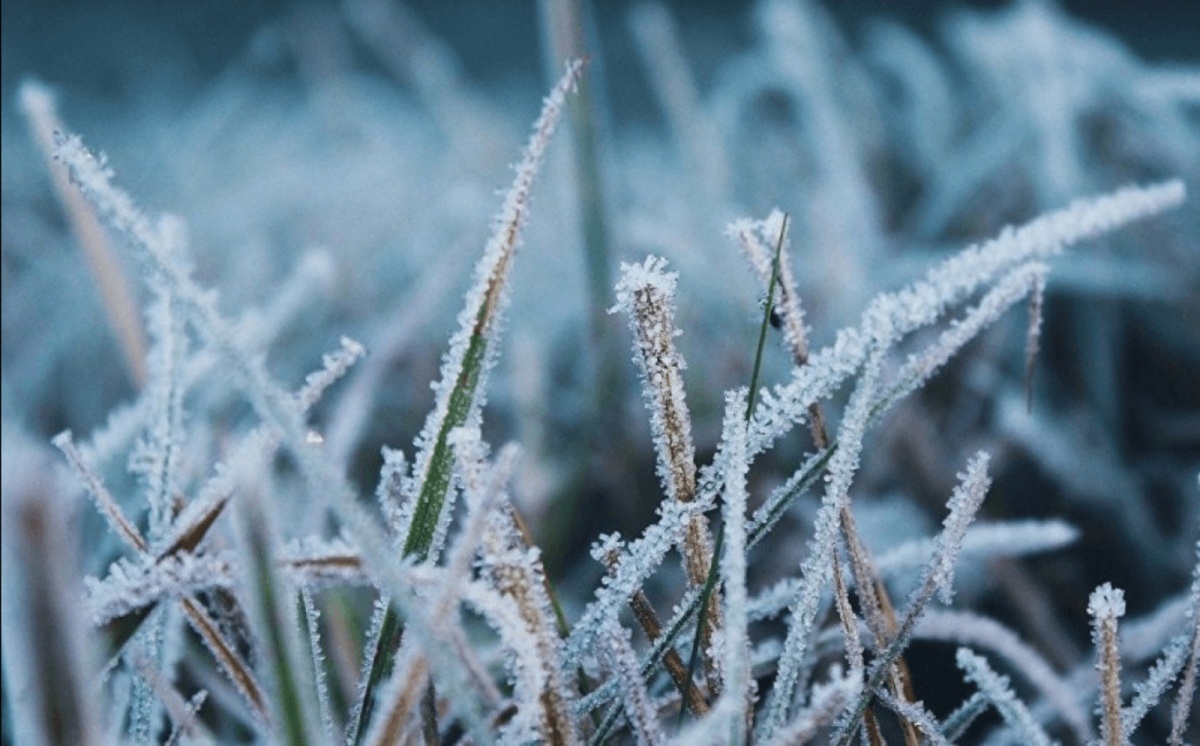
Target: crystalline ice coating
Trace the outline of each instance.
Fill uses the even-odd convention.
[[[640,264],[622,264],[622,276],[616,287],[618,307],[628,313],[630,327],[634,337],[635,359],[642,376],[644,401],[651,414],[651,426],[658,458],[657,470],[668,498],[672,500],[691,501],[695,490],[695,468],[690,416],[686,402],[681,372],[686,367],[672,340],[676,334],[674,315],[676,274],[666,271],[666,261],[652,255]]]
[[[973,245],[934,267],[920,280],[897,292],[879,295],[864,312],[859,328],[840,330],[833,345],[811,354],[809,365],[794,370],[792,383],[777,388],[775,407],[759,406],[750,445],[752,455],[766,448],[806,413],[809,406],[836,388],[863,363],[867,354],[867,340],[885,341],[933,323],[947,309],[1007,269],[1035,259],[1053,256],[1069,245],[1113,230],[1127,223],[1170,209],[1182,202],[1187,192],[1182,181],[1175,180],[1144,187],[1127,187],[1107,195],[1075,201],[1067,208],[1046,214],[1018,228],[1008,227],[992,240]]]
[[[850,486],[857,470],[871,405],[876,391],[884,349],[876,346],[867,362],[864,373],[852,395],[838,432],[839,448],[829,463],[828,471],[830,478],[814,526],[814,535],[809,544],[809,553],[801,564],[802,582],[791,602],[792,613],[776,683],[769,698],[767,714],[760,728],[763,737],[768,737],[785,722],[791,708],[793,692],[817,613],[822,590],[832,577],[831,560],[841,529],[841,512],[847,504]]]
[[[746,546],[746,515],[747,493],[746,478],[748,470],[745,411],[747,404],[747,393],[744,388],[726,393],[723,433],[727,458],[724,515],[725,548],[721,560],[721,572],[725,582],[726,612],[721,640],[725,649],[722,674],[724,695],[731,699],[731,707],[740,719],[752,695],[753,683],[750,667],[750,642],[748,628],[746,577],[747,569]]]
[[[654,705],[643,681],[629,631],[623,627],[615,619],[608,621],[602,631],[601,644],[601,656],[619,683],[625,702],[626,709],[632,719],[637,738],[640,743],[654,744],[662,740]]]
[[[1119,618],[1125,615],[1126,609],[1123,590],[1114,589],[1110,583],[1105,583],[1095,589],[1089,598],[1087,612],[1098,620]]]
[[[959,648],[957,655],[957,662],[966,679],[976,684],[982,693],[987,697],[1000,713],[1006,722],[1017,730],[1023,741],[1034,746],[1049,746],[1052,742],[1024,704],[1015,695],[1009,685],[1008,677],[999,675],[993,670],[985,658],[966,648]]]
[[[1192,536],[1158,529],[1121,462],[1155,470],[1152,493],[1200,479],[1176,457],[1142,462],[1147,446],[1177,442],[1179,426],[1138,438],[1159,413],[1189,421],[1150,396],[1117,450],[1070,419],[1073,381],[1037,416],[1018,417],[1022,331],[1030,371],[1044,311],[1056,369],[1071,353],[1105,430],[1138,376],[1109,376],[1123,353],[1166,358],[1190,347],[1183,330],[1056,314],[1087,293],[1177,306],[1188,288],[1194,210],[1113,239],[1112,253],[1141,248],[1140,258],[1086,265],[1043,298],[1050,262],[1067,247],[1182,202],[1180,180],[1079,200],[942,259],[943,243],[1114,179],[1196,165],[1195,69],[1149,65],[1038,0],[993,15],[961,12],[938,50],[890,25],[866,29],[864,47],[844,43],[812,0],[760,0],[755,43],[690,86],[689,62],[662,7],[631,15],[649,70],[666,107],[667,131],[611,132],[619,147],[590,150],[590,99],[565,104],[582,66],[573,62],[545,101],[479,257],[470,257],[471,215],[488,194],[476,180],[503,149],[513,102],[474,95],[447,48],[394,1],[350,0],[311,35],[285,25],[287,71],[239,65],[166,130],[156,106],[110,143],[115,154],[149,143],[159,169],[136,177],[154,201],[185,195],[191,223],[142,210],[77,136],[35,131],[54,103],[48,88],[26,83],[18,94],[52,169],[27,179],[6,131],[4,243],[4,685],[18,703],[5,735],[37,743],[41,713],[73,715],[37,687],[89,681],[104,709],[103,742],[173,741],[302,740],[395,742],[431,735],[489,742],[851,743],[871,739],[871,717],[915,727],[933,744],[972,738],[993,724],[971,723],[988,708],[1005,718],[992,739],[1133,742],[1141,725],[1177,745],[1191,732],[1200,646],[1200,562],[1181,589]],[[1153,613],[1117,629],[1132,606],[1107,582],[1087,599],[1094,641],[1085,661],[1068,644],[1053,665],[995,620],[932,603],[979,600],[990,577],[962,566],[1064,546],[1079,532],[1056,519],[971,525],[989,488],[988,461],[971,443],[995,445],[1005,474],[1031,456],[1068,492],[1103,482],[1111,522],[1144,556],[1125,580],[1162,570],[1162,582],[1131,588]],[[45,508],[69,487],[12,445],[13,428],[81,430],[119,399],[107,422],[77,446],[67,432],[53,440],[101,513],[77,524],[90,553],[73,566],[52,551],[16,570],[9,547],[29,529],[11,509],[18,487]],[[548,494],[583,503],[523,499],[512,445],[489,452],[483,415],[502,342],[510,288],[535,322],[529,332],[547,369],[487,427],[527,437]],[[80,217],[136,260],[144,292],[122,291],[147,339],[129,382],[93,362],[127,347],[118,323],[96,333],[113,287],[94,275],[95,298],[70,298],[89,238]],[[101,677],[39,650],[43,605],[20,581],[81,566],[97,575],[50,597],[105,634],[139,627]],[[966,456],[937,531],[867,562],[853,526],[852,497],[896,503],[951,475]],[[902,655],[921,686],[927,648],[913,639],[960,645],[960,707],[940,724],[924,705],[896,693]],[[551,175],[556,216],[528,227],[530,248],[554,252],[533,277],[516,275],[536,175],[559,117],[570,117],[577,171]],[[781,246],[771,319],[785,347],[768,353],[761,391],[726,391],[748,375],[755,292],[732,286],[739,244],[764,296]],[[627,313],[633,355],[594,344],[613,320],[579,318],[602,307],[610,281],[601,232],[623,256],[671,252],[621,266],[612,310]],[[588,372],[630,358],[639,375],[649,437],[614,398],[579,442],[609,377]],[[716,580],[694,692],[709,711],[681,713],[679,661],[696,631],[702,580],[715,560]],[[404,83],[385,90],[328,55],[346,20],[373,54]],[[297,106],[252,95],[295,67],[319,95]],[[341,332],[363,333],[377,351],[362,389],[318,409],[367,350]],[[230,542],[243,508],[255,508],[280,540]],[[916,588],[885,622],[873,576]],[[401,438],[413,406],[432,409],[409,453],[375,448]],[[781,201],[787,208],[730,223],[726,263],[715,228],[741,208]],[[872,427],[937,374],[951,379],[906,403],[896,425],[870,440]],[[443,325],[454,328],[429,393],[425,342],[436,344]],[[980,334],[1029,297],[1032,313],[985,339]],[[370,462],[381,462],[375,507],[359,493]],[[723,554],[696,539],[710,519],[722,525]],[[1129,266],[1165,276],[1155,281],[1098,278]],[[651,498],[627,515],[589,501]],[[833,581],[841,549],[849,546],[856,575]],[[205,647],[184,654],[182,613]],[[869,654],[852,632],[861,613],[874,637]],[[235,161],[252,179],[213,180]],[[1023,610],[1041,635],[1045,601]],[[682,324],[692,345],[691,371],[678,349]],[[565,519],[583,516],[586,536],[563,532]],[[805,312],[821,323],[811,350]],[[979,654],[999,657],[1013,685]],[[974,340],[965,366],[947,365]],[[687,577],[663,562],[682,554]]]
[[[937,540],[934,563],[929,572],[943,603],[950,604],[953,593],[953,571],[957,561],[957,555],[967,530],[987,493],[990,483],[987,471],[990,456],[980,451],[969,463],[966,472],[959,474],[960,481],[949,502],[949,514],[943,521],[944,530]]]

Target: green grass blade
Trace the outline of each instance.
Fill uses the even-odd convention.
[[[785,212],[776,245],[767,297],[758,337],[745,417],[749,423],[755,406],[764,348],[773,310],[775,291],[779,278],[782,250],[789,217]],[[699,617],[689,659],[686,682],[683,693],[683,701],[687,700],[694,675],[705,624],[709,600],[716,584],[719,563],[724,541],[724,526],[718,532],[712,557],[699,605]],[[679,720],[681,726],[685,710],[681,704]]]
[[[290,746],[303,746],[309,743],[308,735],[311,730],[306,713],[311,712],[304,701],[298,672],[295,668],[291,648],[287,639],[288,630],[295,627],[296,620],[281,607],[281,596],[273,564],[270,532],[260,505],[246,505],[244,519],[244,541],[249,561],[247,570],[250,587],[258,613],[259,625],[258,633],[265,649],[265,661],[272,669],[275,722],[275,735]]]
[[[767,334],[774,308],[775,290],[779,283],[779,278],[783,246],[790,217],[784,213],[776,245],[767,297],[757,343],[745,418],[749,422],[755,407],[762,360]],[[717,561],[714,556],[714,566]]]
[[[449,387],[444,411],[440,416],[437,407],[425,426],[433,446],[420,474],[421,484],[408,533],[403,546],[403,555],[423,562],[429,557],[453,474],[454,458],[449,442],[449,433],[465,424],[478,400],[477,393],[487,369],[489,345],[502,308],[506,283],[528,209],[528,201],[533,182],[569,91],[579,82],[583,62],[573,61],[547,98],[517,170],[517,176],[507,196],[494,232],[476,269],[475,287],[468,294],[467,314],[473,297],[477,303],[472,316],[460,316],[460,323],[471,325],[465,336],[465,349],[457,353],[455,344],[462,344],[462,326],[452,341],[439,390]],[[365,734],[380,683],[391,673],[403,629],[403,623],[393,605],[388,605],[365,685],[362,707],[350,733],[350,740],[357,744]],[[422,460],[418,456],[417,469],[421,469]]]
[[[453,471],[454,459],[448,440],[450,431],[465,424],[486,359],[487,341],[485,324],[488,307],[487,302],[478,312],[476,327],[464,356],[462,372],[450,395],[446,418],[435,442],[427,478],[422,487],[404,546],[404,554],[422,561],[428,556]],[[376,647],[372,654],[372,666],[367,679],[367,687],[354,733],[356,743],[360,742],[375,705],[376,693],[381,682],[390,676],[404,626],[394,606],[389,606],[384,618]]]
[[[427,477],[422,486],[414,512],[411,526],[404,545],[404,555],[413,557],[418,561],[424,561],[429,553],[454,469],[454,458],[448,439],[451,431],[465,424],[475,398],[477,387],[484,370],[490,325],[489,311],[494,306],[493,293],[499,294],[501,288],[497,285],[491,288],[478,312],[475,326],[463,359],[463,364],[456,383],[450,394],[446,416],[436,437]]]

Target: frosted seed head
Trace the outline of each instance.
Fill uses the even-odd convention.
[[[1096,588],[1090,596],[1087,609],[1089,614],[1098,620],[1115,619],[1125,616],[1126,609],[1123,590],[1112,588],[1111,583],[1106,583]]]

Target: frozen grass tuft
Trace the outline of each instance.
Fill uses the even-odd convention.
[[[616,151],[591,129],[604,113],[599,84],[576,103],[586,65],[571,60],[546,95],[489,231],[471,171],[512,150],[507,109],[476,91],[449,51],[415,14],[365,0],[290,19],[285,36],[322,124],[300,117],[252,149],[282,182],[315,149],[348,181],[300,180],[314,232],[339,210],[344,232],[300,254],[221,246],[218,214],[255,237],[259,219],[291,225],[266,198],[219,210],[206,166],[190,167],[188,220],[142,208],[108,160],[61,123],[49,88],[27,82],[18,96],[63,223],[48,222],[25,186],[6,180],[4,230],[3,658],[5,743],[776,743],[1183,743],[1192,736],[1200,640],[1200,542],[1193,454],[1200,401],[1163,399],[1200,369],[1188,322],[1104,324],[1120,312],[1166,314],[1196,310],[1197,222],[1184,180],[1200,163],[1193,70],[1153,67],[1041,2],[949,20],[943,50],[890,23],[872,26],[861,55],[814,2],[761,2],[753,44],[709,77],[691,69],[685,25],[659,4],[642,5],[627,17],[668,127],[645,142],[618,132]],[[376,56],[417,101],[397,103],[342,69],[339,44]],[[626,317],[644,411],[626,397],[598,307]],[[576,4],[543,8],[554,45],[585,51],[589,16]],[[88,258],[96,315],[60,300],[76,242]],[[124,372],[80,375],[72,359],[99,330]],[[208,99],[194,128],[171,143],[240,137]],[[551,159],[557,147],[574,147],[578,167],[566,189]],[[522,330],[521,365],[503,364],[505,326]],[[626,252],[615,287],[597,287],[609,250]],[[575,278],[570,249],[591,243],[589,278]],[[573,112],[572,141],[554,144],[558,121]],[[762,218],[737,218],[745,205],[778,205]],[[475,268],[460,297],[454,272],[468,263]],[[633,179],[600,182],[634,163]],[[1096,560],[1100,540],[1120,561]]]

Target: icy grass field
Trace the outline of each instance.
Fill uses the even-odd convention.
[[[1193,739],[1200,614],[1200,68],[1143,62],[1115,39],[1043,2],[945,14],[933,37],[875,19],[845,35],[818,3],[760,1],[713,58],[669,9],[646,3],[596,27],[575,2],[544,2],[534,29],[550,92],[539,107],[532,81],[473,82],[450,47],[408,9],[377,0],[283,11],[199,89],[133,76],[122,108],[27,74],[3,102],[3,732],[6,743],[448,742],[911,743],[1181,743]],[[645,111],[609,107],[629,87],[643,91]]]

